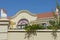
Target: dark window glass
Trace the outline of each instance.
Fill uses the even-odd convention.
[[[45,29],[47,25],[46,24],[46,23],[42,23],[42,25]]]

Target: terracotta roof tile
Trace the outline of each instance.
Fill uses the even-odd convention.
[[[37,16],[36,14],[37,18],[42,18],[53,17],[53,13],[51,12],[47,12],[45,13],[37,14]]]

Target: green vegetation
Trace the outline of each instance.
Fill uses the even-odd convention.
[[[57,37],[57,30],[60,29],[60,17],[59,17],[59,14],[57,16],[56,13],[53,11],[53,14],[54,14],[54,20],[51,20],[49,22],[50,23],[50,26],[46,26],[46,28],[43,25],[39,25],[39,24],[25,25],[25,28],[24,29],[26,30],[25,38],[28,38],[28,39],[33,36],[32,35],[35,36],[37,35],[37,30],[40,30],[40,29],[51,29],[52,30],[52,34],[54,38],[54,40],[56,40]],[[60,7],[57,2],[57,7],[60,12]],[[59,13],[59,12],[58,13]]]
[[[60,7],[58,1],[56,0],[56,6],[60,12]]]
[[[58,10],[58,15],[53,11],[54,16],[54,20],[50,20],[49,23],[50,23],[50,27],[47,28],[54,30],[52,32],[52,34],[54,38],[54,40],[56,40],[57,36],[57,30],[60,29],[60,16],[59,18],[60,14],[59,16],[60,11],[60,7],[58,3],[56,1],[56,6]]]
[[[37,30],[42,29],[43,29],[43,26],[42,26],[38,24],[34,24],[32,25],[25,25],[25,28],[24,28],[26,31],[25,38],[26,38],[30,39],[29,38],[33,36],[31,35],[36,36],[37,36],[37,32],[36,34]]]

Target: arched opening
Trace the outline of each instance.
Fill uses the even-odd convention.
[[[18,21],[17,28],[21,29],[25,29],[24,28],[27,23],[28,26],[29,22],[27,19],[21,19]]]

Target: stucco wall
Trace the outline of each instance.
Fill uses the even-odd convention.
[[[7,19],[0,19],[0,40],[7,40],[8,38],[8,32],[9,20]]]
[[[29,22],[30,24],[31,21],[35,21],[37,18],[37,17],[33,15],[28,12],[24,12],[20,13],[20,11],[17,16],[11,19],[11,20],[15,22],[14,28],[16,28],[17,24],[18,24],[19,20],[23,19],[27,19]]]
[[[7,33],[5,32],[0,32],[0,40],[7,40],[8,38]]]
[[[37,32],[37,36],[34,36],[34,38],[32,37],[31,36],[30,40],[54,40],[51,34],[53,32],[45,31],[39,31],[41,32]],[[22,31],[18,32],[8,32],[8,40],[27,40],[29,39],[24,39],[25,35],[25,32],[20,32]],[[58,34],[57,39],[58,40],[60,40],[60,32],[57,32],[57,36]]]

